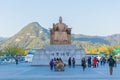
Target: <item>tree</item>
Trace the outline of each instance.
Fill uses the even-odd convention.
[[[109,54],[114,55],[114,47],[110,46],[108,49]]]
[[[0,56],[3,56],[3,53],[1,49],[0,52]]]
[[[24,55],[24,49],[21,47],[15,45],[12,45],[4,47],[5,54],[8,56],[14,57],[15,55],[19,56]]]

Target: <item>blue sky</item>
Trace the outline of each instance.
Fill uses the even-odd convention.
[[[48,29],[48,28],[52,27],[52,24],[58,22],[59,16],[62,16],[63,20],[63,22],[67,24],[68,26],[72,28],[72,33],[76,33],[89,35],[94,36],[98,35],[101,36],[105,36],[120,33],[120,0],[0,0],[0,36],[5,37],[10,37],[12,36],[21,30],[23,27],[32,22],[39,22],[40,25]]]

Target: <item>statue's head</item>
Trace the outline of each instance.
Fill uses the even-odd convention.
[[[59,23],[62,23],[62,17],[60,15],[59,19]]]

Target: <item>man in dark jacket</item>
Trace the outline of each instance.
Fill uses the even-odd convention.
[[[83,68],[83,71],[85,71],[86,65],[86,61],[84,56],[81,61],[81,64]]]
[[[113,67],[115,62],[112,56],[110,56],[110,58],[108,60],[109,66],[109,70],[111,76],[113,72]]]

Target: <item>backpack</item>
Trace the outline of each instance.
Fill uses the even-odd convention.
[[[115,59],[110,58],[109,61],[109,66],[114,66],[115,61],[113,60]]]

